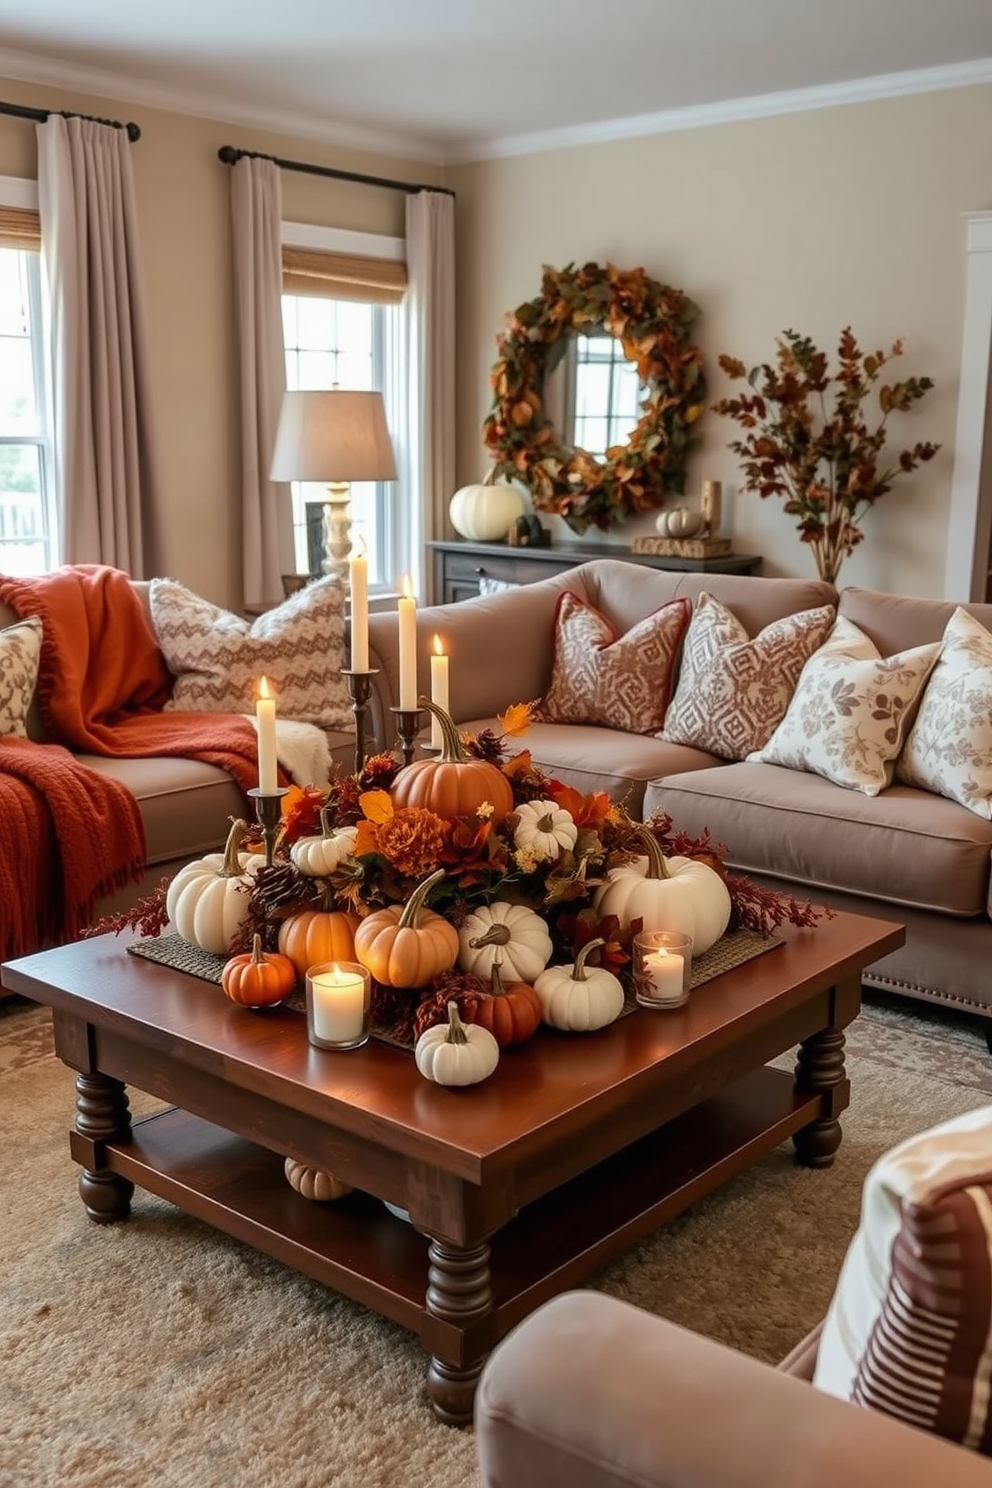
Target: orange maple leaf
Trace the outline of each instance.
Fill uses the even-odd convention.
[[[393,816],[394,811],[391,799],[387,792],[382,790],[371,790],[360,793],[359,804],[365,817],[369,822],[379,825],[389,820]]]
[[[530,750],[524,750],[505,761],[501,767],[503,771],[511,780],[517,776],[529,774],[533,768]]]
[[[537,700],[533,702],[518,703],[511,706],[502,714],[497,714],[497,719],[500,725],[501,731],[504,735],[515,737],[523,734],[528,730],[532,722],[532,716]]]

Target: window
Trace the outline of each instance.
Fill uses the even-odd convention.
[[[43,326],[40,240],[36,213],[29,209],[0,207],[0,571],[21,576],[46,571],[57,563],[56,518],[54,507],[53,446],[51,423],[51,391]],[[29,183],[0,181],[0,203],[13,187],[23,187]]]
[[[287,389],[294,390],[332,388],[382,391],[398,462],[403,437],[395,411],[403,403],[399,383],[403,364],[404,318],[401,306],[406,267],[394,256],[403,249],[400,241],[284,223],[283,244],[296,243],[298,248],[284,246],[282,307]],[[353,543],[360,535],[368,555],[370,587],[394,589],[398,576],[410,568],[407,536],[398,513],[395,483],[368,482],[351,485],[350,504]],[[322,521],[326,489],[321,483],[292,483],[296,568],[302,573],[319,571],[323,550]]]
[[[565,429],[573,429],[574,444],[601,458],[610,446],[626,443],[641,417],[640,403],[644,393],[635,365],[626,359],[620,342],[612,336],[579,336],[574,341],[574,410],[566,410]]]

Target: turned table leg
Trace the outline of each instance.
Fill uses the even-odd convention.
[[[76,1081],[77,1092],[75,1134],[82,1140],[76,1144],[76,1157],[85,1164],[78,1180],[78,1189],[88,1216],[96,1223],[107,1223],[127,1218],[135,1185],[129,1180],[99,1165],[100,1143],[127,1137],[131,1130],[130,1109],[125,1087],[122,1082],[100,1072],[78,1073]]]
[[[489,1265],[489,1247],[485,1244],[466,1249],[454,1247],[432,1238],[429,1243],[428,1289],[426,1295],[426,1312],[441,1322],[461,1328],[488,1315],[493,1305]],[[428,1368],[428,1390],[437,1419],[450,1426],[467,1426],[472,1424],[475,1389],[482,1371],[484,1357],[456,1366],[433,1355]]]
[[[800,1044],[795,1067],[795,1080],[797,1088],[822,1094],[822,1116],[795,1133],[793,1139],[798,1163],[813,1168],[826,1168],[832,1165],[842,1137],[838,1114],[848,1106],[850,1086],[846,1077],[844,1056],[845,1036],[841,1029],[829,1028],[809,1037]]]

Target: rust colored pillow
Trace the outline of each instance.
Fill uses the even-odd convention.
[[[671,695],[675,662],[691,613],[691,601],[681,598],[668,602],[621,636],[603,614],[569,590],[561,594],[556,611],[552,681],[541,705],[541,717],[548,722],[600,725],[638,734],[652,734],[660,728]]]

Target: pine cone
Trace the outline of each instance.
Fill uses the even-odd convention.
[[[315,880],[301,873],[291,861],[281,860],[259,870],[255,876],[252,892],[253,905],[264,915],[274,917],[306,907],[320,895]]]

